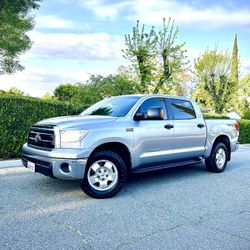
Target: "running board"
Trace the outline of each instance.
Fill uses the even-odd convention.
[[[203,158],[198,158],[196,159],[183,161],[170,163],[169,164],[165,164],[150,166],[135,168],[137,169],[132,170],[132,173],[140,173],[152,171],[164,169],[169,168],[181,166],[190,165],[199,163],[203,161]]]

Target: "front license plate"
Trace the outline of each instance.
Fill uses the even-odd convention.
[[[35,163],[28,161],[27,164],[27,169],[33,172],[35,172]]]

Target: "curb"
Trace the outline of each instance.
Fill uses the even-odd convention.
[[[249,148],[250,146],[249,142],[248,144],[241,144],[239,145],[239,149],[242,148]]]
[[[8,168],[17,167],[21,167],[22,165],[22,163],[20,159],[16,160],[6,160],[0,161],[0,169],[3,168]]]

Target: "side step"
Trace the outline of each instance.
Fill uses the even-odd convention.
[[[195,158],[197,159],[188,160],[184,161],[176,162],[165,164],[150,166],[135,168],[137,169],[132,170],[132,173],[140,173],[152,171],[164,169],[169,168],[181,166],[190,165],[199,163],[203,161],[203,158]]]

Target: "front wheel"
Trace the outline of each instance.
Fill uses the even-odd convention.
[[[81,182],[81,187],[84,192],[88,195],[94,198],[108,198],[113,196],[120,191],[126,182],[127,176],[126,166],[122,158],[116,153],[112,151],[108,150],[103,150],[97,152],[93,155],[89,161],[85,170],[85,174],[84,178]]]
[[[207,170],[209,171],[218,173],[223,172],[226,167],[228,159],[228,153],[227,148],[224,143],[216,143],[213,148],[211,153],[210,157],[205,160]]]

